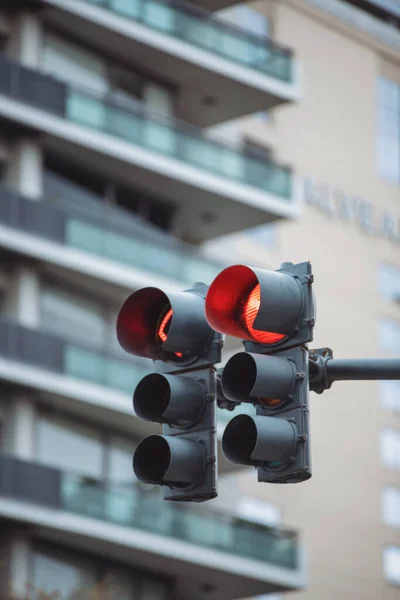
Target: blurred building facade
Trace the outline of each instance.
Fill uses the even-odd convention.
[[[1,262],[0,413],[1,435],[0,480],[1,594],[36,599],[41,590],[68,598],[78,588],[83,599],[92,591],[126,600],[218,600],[295,592],[297,598],[396,598],[400,581],[400,411],[398,383],[336,383],[330,391],[311,399],[314,478],[300,486],[257,485],[254,472],[237,469],[221,457],[219,499],[197,507],[177,507],[161,501],[157,490],[145,490],[133,481],[131,456],[137,440],[153,429],[132,415],[131,391],[151,365],[126,358],[115,341],[114,324],[119,304],[130,290],[147,285],[181,288],[195,280],[210,281],[220,268],[237,260],[276,269],[283,260],[312,260],[318,306],[315,347],[331,346],[338,357],[399,355],[400,339],[398,304],[400,289],[399,221],[400,143],[400,35],[394,3],[329,0],[265,0],[244,5],[227,0],[200,0],[191,4],[164,0],[10,0],[2,3],[0,19],[0,232]],[[220,435],[229,413],[220,413]],[[226,356],[238,349],[228,340]]]

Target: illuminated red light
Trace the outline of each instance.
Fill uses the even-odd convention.
[[[243,265],[235,265],[222,271],[211,284],[206,299],[206,318],[213,329],[222,333],[243,339],[272,345],[287,337],[284,334],[258,330],[253,327],[260,307],[261,289],[257,276],[251,268]]]
[[[171,307],[166,313],[164,317],[163,317],[158,329],[158,336],[161,340],[163,343],[167,341],[169,328],[170,327],[173,313],[173,311]],[[175,352],[176,357],[177,356],[182,358],[183,354],[179,352]]]
[[[171,307],[162,320],[158,330],[158,335],[162,342],[166,342],[168,335],[166,330],[170,323],[172,317],[173,311]]]
[[[253,324],[258,312],[260,305],[260,294],[261,292],[259,283],[253,289],[248,297],[245,301],[243,309],[243,318],[246,329],[251,334],[251,339],[259,343],[272,344],[282,340],[286,335],[276,333],[260,331],[253,328]]]

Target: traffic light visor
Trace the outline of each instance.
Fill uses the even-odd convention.
[[[173,317],[173,310],[168,297],[163,291],[156,288],[148,287],[137,291],[130,295],[121,307],[117,319],[117,338],[122,348],[130,354],[154,359],[159,353],[162,346],[167,340]],[[177,360],[182,357],[182,353],[176,351],[174,354]]]
[[[219,274],[210,286],[206,299],[206,318],[213,329],[222,333],[247,340],[267,344],[275,344],[286,338],[286,333],[261,330],[256,322],[262,299],[264,302],[264,293],[268,294],[267,286],[262,290],[256,271],[244,265],[235,265],[224,270]]]

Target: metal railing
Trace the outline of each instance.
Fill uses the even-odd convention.
[[[299,568],[299,543],[297,531],[268,526],[227,515],[209,509],[185,507],[164,502],[157,490],[145,490],[139,485],[120,484],[96,480],[36,463],[22,460],[6,454],[0,454],[0,496],[31,502],[41,505],[113,523],[125,527],[149,532],[222,552],[268,563],[292,570]]]
[[[184,41],[246,67],[288,82],[292,81],[292,50],[274,43],[271,39],[253,34],[227,22],[211,13],[186,2],[178,0],[83,0],[89,3],[105,9],[126,18],[143,24],[152,29]]]
[[[126,355],[126,358],[110,348],[94,349],[80,341],[68,340],[44,331],[29,329],[4,316],[0,316],[0,356],[15,361],[39,367],[46,370],[119,390],[131,396],[140,379],[152,370],[152,363],[148,361],[138,361]]]
[[[296,532],[251,523],[244,520],[230,517],[208,510],[197,510],[180,507],[164,502],[158,492],[144,490],[140,487],[97,482],[63,472],[61,482],[61,505],[67,510],[95,518],[173,538],[204,547],[296,570],[298,566],[298,541]]]
[[[67,180],[52,174],[46,174],[44,181],[45,194],[43,201],[33,201],[14,192],[4,186],[0,186],[0,223],[47,239],[69,247],[78,249],[129,266],[187,285],[200,279],[209,284],[224,266],[205,258],[197,249],[174,238],[168,234],[158,230],[127,211],[108,204],[100,197],[85,192]]]
[[[179,160],[200,169],[227,179],[245,184],[288,200],[292,198],[292,173],[288,167],[281,166],[272,161],[268,153],[260,152],[255,156],[226,142],[220,142],[207,136],[201,129],[173,118],[150,114],[145,105],[123,105],[113,96],[99,96],[89,91],[67,86],[52,78],[27,69],[4,56],[0,56],[0,93],[30,104],[83,126],[100,131],[156,153]]]

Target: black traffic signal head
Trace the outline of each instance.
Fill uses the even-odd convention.
[[[144,420],[166,424],[186,426],[196,421],[203,412],[205,404],[205,395],[204,388],[199,379],[185,376],[171,375],[166,375],[159,373],[153,373],[144,377],[135,388],[133,399],[133,406],[137,415]]]
[[[151,435],[140,441],[133,458],[133,465],[134,471],[139,480],[146,483],[169,486],[176,489],[179,495],[179,487],[184,491],[200,480],[204,476],[206,465],[206,456],[203,446],[192,439],[171,436],[157,435]],[[153,460],[156,455],[157,460]]]
[[[208,351],[207,358],[202,364],[208,361],[212,363],[217,362],[220,339],[208,324],[204,314],[204,297],[208,287],[200,285],[189,290],[177,292],[168,292],[152,287],[143,288],[131,294],[124,303],[119,312],[117,320],[117,335],[119,343],[126,352],[135,355],[165,362],[179,368],[204,358],[205,351]],[[213,347],[215,352],[210,354],[213,339],[217,342]]]
[[[143,482],[164,486],[164,498],[170,500],[193,501],[199,502],[216,497],[216,371],[212,368],[188,370],[179,375],[155,373],[147,375],[138,385],[134,393],[133,403],[136,414],[143,419],[163,424],[163,435],[151,435],[142,440],[137,447],[133,459],[133,466],[136,476]]]
[[[227,458],[233,462],[258,467],[258,481],[277,483],[295,483],[303,481],[311,477],[309,432],[308,389],[308,351],[302,347],[297,347],[271,355],[239,353],[229,360],[222,374],[222,390],[225,396],[233,401],[250,402],[256,406],[256,415],[238,415],[229,422],[223,435],[223,450]]]
[[[307,262],[294,265],[286,263],[284,268],[274,271],[260,269],[242,265],[231,266],[221,272],[212,283],[206,296],[206,318],[213,330],[243,339],[246,343],[246,349],[256,352],[260,350],[260,344],[272,352],[304,344],[311,341],[315,317],[315,311],[311,287],[312,281],[311,264]]]
[[[133,468],[138,479],[145,483],[157,484],[164,487],[164,498],[169,500],[201,502],[216,497],[216,408],[217,378],[214,365],[221,361],[222,335],[212,330],[205,317],[204,310],[205,295],[208,289],[204,284],[195,284],[192,289],[179,292],[168,292],[152,287],[144,288],[131,294],[122,306],[117,319],[117,336],[122,347],[131,354],[153,359],[156,372],[148,375],[141,380],[134,391],[133,406],[138,417],[148,421],[162,424],[162,435],[150,435],[138,444],[133,459]]]

